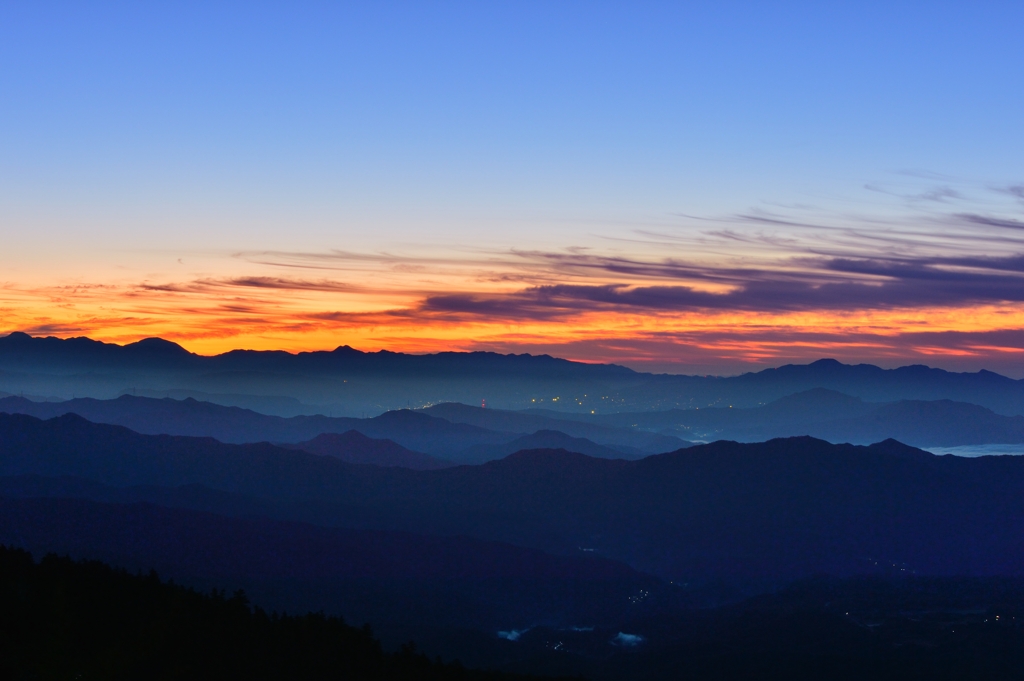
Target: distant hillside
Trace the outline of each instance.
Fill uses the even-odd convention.
[[[644,454],[629,455],[619,450],[599,445],[587,439],[571,437],[562,432],[549,430],[542,430],[499,445],[477,445],[457,453],[452,458],[465,463],[478,464],[502,458],[523,450],[542,449],[559,449],[584,454],[591,457],[607,459],[633,459],[642,458]]]
[[[818,388],[785,397],[762,407],[752,408],[713,408],[606,415],[587,417],[603,424],[617,426],[631,424],[636,427],[702,440],[730,439],[751,442],[774,438],[808,435],[834,442],[865,444],[891,438],[920,447],[1024,443],[1024,416],[1002,416],[978,405],[941,400],[930,401],[910,400],[878,404],[825,389]]]
[[[531,433],[539,431],[558,431],[575,438],[584,438],[619,451],[634,458],[642,454],[662,453],[686,446],[687,442],[676,437],[634,430],[633,423],[618,419],[613,426],[577,420],[572,415],[562,412],[549,411],[542,415],[523,411],[513,411],[478,407],[455,403],[447,403],[424,408],[421,412],[456,423],[462,423],[504,432]]]
[[[501,445],[537,430],[536,424],[563,426],[574,432],[584,432],[593,435],[598,443],[611,447],[630,457],[676,449],[686,444],[678,438],[622,428],[611,428],[550,419],[523,418],[506,420],[515,430],[501,431],[476,425],[465,420],[452,421],[436,417],[432,411],[399,410],[368,419],[300,415],[288,418],[260,414],[250,410],[187,399],[159,399],[124,395],[112,401],[81,398],[60,402],[35,402],[19,397],[0,398],[0,413],[22,413],[45,419],[70,413],[78,414],[94,422],[121,425],[141,433],[215,437],[222,442],[239,443],[268,442],[287,443],[307,442],[324,433],[344,433],[354,430],[374,439],[389,439],[408,449],[433,454],[440,458],[461,462],[479,462],[479,456],[465,461],[457,458],[457,453],[475,446]],[[474,408],[453,404],[471,413]],[[515,416],[515,412],[494,412],[508,414]]]
[[[368,464],[389,467],[401,467],[419,470],[433,470],[453,466],[453,463],[405,448],[390,440],[369,438],[355,430],[340,434],[332,433],[324,433],[309,441],[297,443],[288,447],[319,455],[329,456],[351,464]]]
[[[355,430],[371,438],[392,440],[409,449],[427,452],[458,451],[477,444],[498,444],[516,438],[516,433],[501,433],[465,424],[457,424],[416,412],[401,410],[366,419],[300,415],[288,418],[266,415],[236,407],[229,407],[193,400],[156,399],[124,395],[114,400],[77,399],[61,402],[36,403],[17,397],[0,398],[0,413],[22,413],[45,419],[66,414],[76,414],[94,422],[121,425],[141,433],[212,437],[227,443],[246,443],[265,442],[294,443],[308,441],[323,433],[344,433]]]
[[[93,424],[71,415],[45,422],[22,415],[0,415],[0,472],[9,495],[18,487],[33,489],[17,496],[85,496],[107,494],[106,501],[145,501],[210,510],[229,515],[260,515],[335,525],[474,537],[570,555],[585,549],[675,582],[700,584],[716,579],[754,589],[820,573],[851,576],[894,565],[922,574],[1024,575],[1024,457],[941,458],[890,440],[867,447],[831,444],[810,438],[780,439],[758,444],[719,442],[634,461],[598,459],[561,450],[527,450],[487,464],[429,471],[361,466],[267,445],[225,445],[209,439],[138,435],[119,427]],[[62,475],[94,481],[107,488],[59,481]]]
[[[623,405],[636,404],[638,410],[705,407],[755,407],[795,393],[818,388],[824,388],[872,402],[945,399],[981,405],[1004,415],[1024,415],[1024,380],[1014,380],[992,372],[958,373],[917,365],[906,366],[889,370],[866,364],[847,365],[831,359],[822,359],[806,365],[789,365],[728,378],[711,378],[662,375],[641,386],[625,388],[619,395]],[[617,411],[633,411],[626,408]]]
[[[121,346],[86,339],[35,338],[19,332],[0,339],[0,390],[15,394],[111,397],[133,390],[148,394],[203,394],[230,404],[259,404],[287,415],[296,414],[295,400],[330,414],[371,416],[385,411],[450,402],[513,409],[540,408],[580,414],[720,407],[755,407],[798,392],[822,387],[873,402],[944,399],[981,405],[1003,415],[1024,415],[1024,380],[1014,380],[991,372],[957,373],[915,365],[889,370],[870,365],[847,365],[826,358],[807,365],[790,365],[732,377],[719,377],[646,374],[615,365],[584,364],[545,356],[507,355],[483,352],[412,355],[384,351],[367,353],[343,346],[329,352],[234,351],[210,357],[191,354],[176,344],[156,338]],[[587,433],[567,434],[600,441]],[[535,425],[530,433],[551,425]],[[259,400],[246,403],[245,395]]]

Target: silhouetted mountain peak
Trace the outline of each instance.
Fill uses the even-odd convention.
[[[354,429],[343,433],[323,433],[309,441],[287,446],[293,449],[298,449],[312,453],[336,458],[349,463],[408,468],[420,470],[432,470],[450,467],[452,463],[404,447],[389,439],[369,437]]]
[[[935,458],[933,454],[921,449],[907,445],[893,438],[889,438],[883,441],[869,445],[867,448],[872,451],[879,452],[905,459],[916,460],[925,460]]]
[[[418,423],[427,423],[436,420],[436,418],[410,409],[398,409],[388,411],[374,418],[374,420],[385,422],[389,421],[393,422]]]
[[[186,356],[192,354],[184,348],[176,343],[157,337],[143,339],[134,343],[130,343],[123,346],[125,350],[155,354],[178,355]]]
[[[512,454],[499,461],[511,464],[524,465],[540,464],[556,462],[561,463],[575,463],[593,461],[597,459],[578,452],[574,452],[561,448],[538,448],[536,449],[523,449]]]
[[[460,415],[476,414],[485,410],[481,407],[469,405],[457,402],[443,402],[424,408],[424,411],[434,412],[445,418],[449,415],[453,416]]]
[[[503,446],[507,450],[562,449],[583,454],[592,457],[609,459],[630,458],[639,458],[635,456],[627,457],[625,453],[610,447],[600,445],[586,438],[571,436],[561,431],[550,429],[542,429],[515,439]]]

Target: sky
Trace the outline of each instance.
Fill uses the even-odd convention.
[[[127,342],[158,335],[206,355],[235,348],[311,350],[347,345],[366,350],[532,352],[676,373],[729,373],[827,357],[895,366],[913,363],[1024,376],[1024,54],[1019,38],[1022,3],[861,2],[115,3],[0,2],[0,330]]]

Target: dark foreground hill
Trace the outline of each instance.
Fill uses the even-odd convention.
[[[155,574],[134,576],[96,562],[79,563],[49,555],[36,564],[27,552],[0,547],[0,677],[12,679],[72,679],[114,681],[146,678],[175,680],[228,679],[326,679],[498,679],[507,677],[434,662],[408,648],[396,654],[385,653],[369,631],[348,626],[341,620],[320,615],[270,616],[260,610],[252,611],[241,592],[227,599],[223,593],[205,595],[160,581]]]
[[[1024,661],[1024,582],[1000,578],[905,578],[819,579],[795,584],[778,593],[719,608],[660,615],[625,631],[595,627],[539,627],[502,634],[452,635],[426,645],[464,650],[470,666],[549,673],[606,681],[718,679],[725,681],[753,679],[918,681],[1017,678]],[[4,678],[111,680],[146,678],[179,679],[414,679],[426,681],[519,678],[506,673],[475,671],[429,659],[409,645],[392,654],[384,651],[367,628],[357,629],[324,615],[272,616],[250,607],[241,591],[228,599],[223,591],[207,595],[160,581],[155,573],[132,575],[95,562],[80,563],[50,555],[36,565],[26,552],[0,547],[0,675]]]
[[[1020,678],[1024,655],[1024,579],[955,577],[869,577],[844,579],[818,578],[795,583],[778,592],[722,607],[688,611],[650,619],[625,632],[610,630],[579,631],[541,627],[522,632],[514,644],[501,650],[507,669],[526,669],[564,674],[578,674],[596,681],[631,680],[702,680],[870,681],[951,681]],[[562,657],[550,656],[551,645],[557,645]]]
[[[818,574],[850,575],[892,570],[938,575],[1018,575],[1024,568],[1024,457],[941,458],[890,440],[870,446],[836,445],[809,438],[780,439],[758,444],[719,442],[634,461],[597,459],[560,450],[530,450],[482,465],[428,471],[362,466],[266,445],[227,445],[208,439],[140,435],[122,428],[91,423],[71,415],[45,422],[22,415],[0,415],[0,476],[40,476],[49,480],[68,475],[124,490],[119,500],[148,501],[239,515],[262,515],[321,524],[477,537],[564,554],[591,551],[681,584],[705,584],[719,579],[747,590]],[[90,496],[88,485],[76,493],[49,493],[41,482],[32,496]]]
[[[51,552],[76,558],[98,560],[133,571],[154,569],[180,583],[201,588],[244,588],[255,603],[265,608],[293,612],[319,611],[343,615],[353,623],[371,622],[377,627],[458,627],[491,632],[546,624],[550,626],[594,625],[620,626],[649,610],[656,600],[662,609],[669,598],[658,579],[640,574],[622,564],[588,554],[558,557],[535,550],[463,537],[430,537],[398,532],[340,529],[254,517],[231,518],[204,512],[162,507],[147,503],[109,504],[77,499],[0,499],[0,544],[24,548],[39,556]],[[653,594],[644,608],[632,605],[628,599],[641,591]]]

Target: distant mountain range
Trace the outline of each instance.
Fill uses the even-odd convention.
[[[716,579],[750,590],[820,573],[847,575],[897,569],[920,574],[1024,574],[1024,457],[942,458],[890,441],[866,447],[830,444],[810,438],[780,439],[758,444],[719,442],[634,461],[598,459],[560,450],[528,450],[488,464],[429,471],[350,465],[335,459],[262,444],[230,445],[204,438],[141,435],[117,426],[94,424],[71,414],[44,422],[26,415],[0,415],[0,494],[7,496],[79,497],[118,503],[142,501],[238,516],[262,516],[320,524],[501,541],[558,554],[595,553],[681,584],[705,584]]]
[[[574,438],[583,438],[637,457],[653,453],[660,453],[677,449],[687,444],[686,440],[682,440],[677,437],[638,430],[627,420],[618,420],[614,426],[580,419],[578,415],[553,411],[543,414],[479,407],[456,403],[445,403],[424,408],[421,412],[453,423],[466,424],[498,431],[530,434],[539,431],[558,431]],[[553,441],[549,441],[544,447],[555,446]],[[594,456],[600,455],[573,449]]]
[[[695,440],[711,441],[721,439],[754,442],[780,437],[808,435],[836,443],[866,444],[891,438],[919,447],[926,447],[1024,443],[1024,416],[1004,416],[978,405],[947,400],[903,400],[894,402],[874,403],[823,388],[817,388],[785,397],[763,406],[752,408],[719,407],[655,412],[636,412],[602,415],[560,415],[565,419],[573,418],[592,425],[639,429]],[[543,412],[552,417],[557,412]]]
[[[43,419],[74,412],[95,422],[123,425],[141,433],[209,436],[225,442],[308,443],[323,434],[355,431],[375,440],[388,440],[410,452],[403,460],[414,468],[432,468],[447,462],[476,464],[503,457],[522,449],[562,448],[600,458],[636,458],[683,448],[692,440],[709,441],[724,439],[753,443],[774,438],[808,435],[836,443],[868,444],[890,438],[919,447],[948,447],[972,445],[1024,443],[1024,416],[1003,416],[981,406],[944,400],[874,403],[818,387],[755,408],[711,408],[611,414],[576,414],[564,412],[512,411],[448,403],[416,411],[399,410],[368,419],[316,416],[279,417],[193,400],[156,399],[124,395],[114,401],[83,398],[59,402],[35,402],[18,397],[0,398],[0,412],[29,414]],[[353,462],[395,465],[363,456],[370,443],[334,438],[332,455]],[[326,454],[326,440],[304,448]]]
[[[367,419],[302,415],[288,418],[260,414],[249,410],[193,400],[156,399],[125,395],[113,400],[81,398],[60,402],[35,402],[19,397],[0,398],[0,412],[29,414],[43,419],[73,413],[94,422],[121,425],[141,433],[214,437],[222,442],[235,443],[273,442],[280,443],[308,442],[323,434],[356,431],[370,438],[390,440],[405,448],[456,463],[479,463],[504,456],[524,446],[509,449],[508,444],[539,429],[533,426],[561,426],[574,433],[588,433],[598,442],[576,438],[560,439],[558,434],[540,435],[524,442],[533,446],[571,446],[589,454],[615,458],[631,458],[677,449],[688,444],[677,437],[624,428],[606,427],[528,416],[517,421],[504,419],[515,430],[499,431],[433,416],[431,411],[398,410]],[[327,453],[322,442],[314,445],[319,453]],[[342,456],[336,447],[333,455]]]
[[[1024,382],[989,372],[957,373],[915,365],[888,370],[869,365],[848,365],[825,359],[806,365],[790,365],[729,378],[648,374],[613,365],[582,364],[545,356],[507,355],[486,352],[415,355],[387,352],[364,353],[345,346],[329,352],[302,353],[235,351],[208,357],[190,353],[174,343],[155,338],[121,346],[86,339],[35,338],[17,332],[0,339],[0,390],[13,394],[114,397],[127,390],[147,395],[196,395],[227,404],[249,406],[291,416],[311,408],[327,414],[372,415],[389,410],[450,402],[478,404],[485,399],[490,406],[508,409],[540,408],[584,414],[717,407],[756,407],[798,392],[821,387],[872,402],[949,400],[980,405],[1002,415],[1024,415]]]

